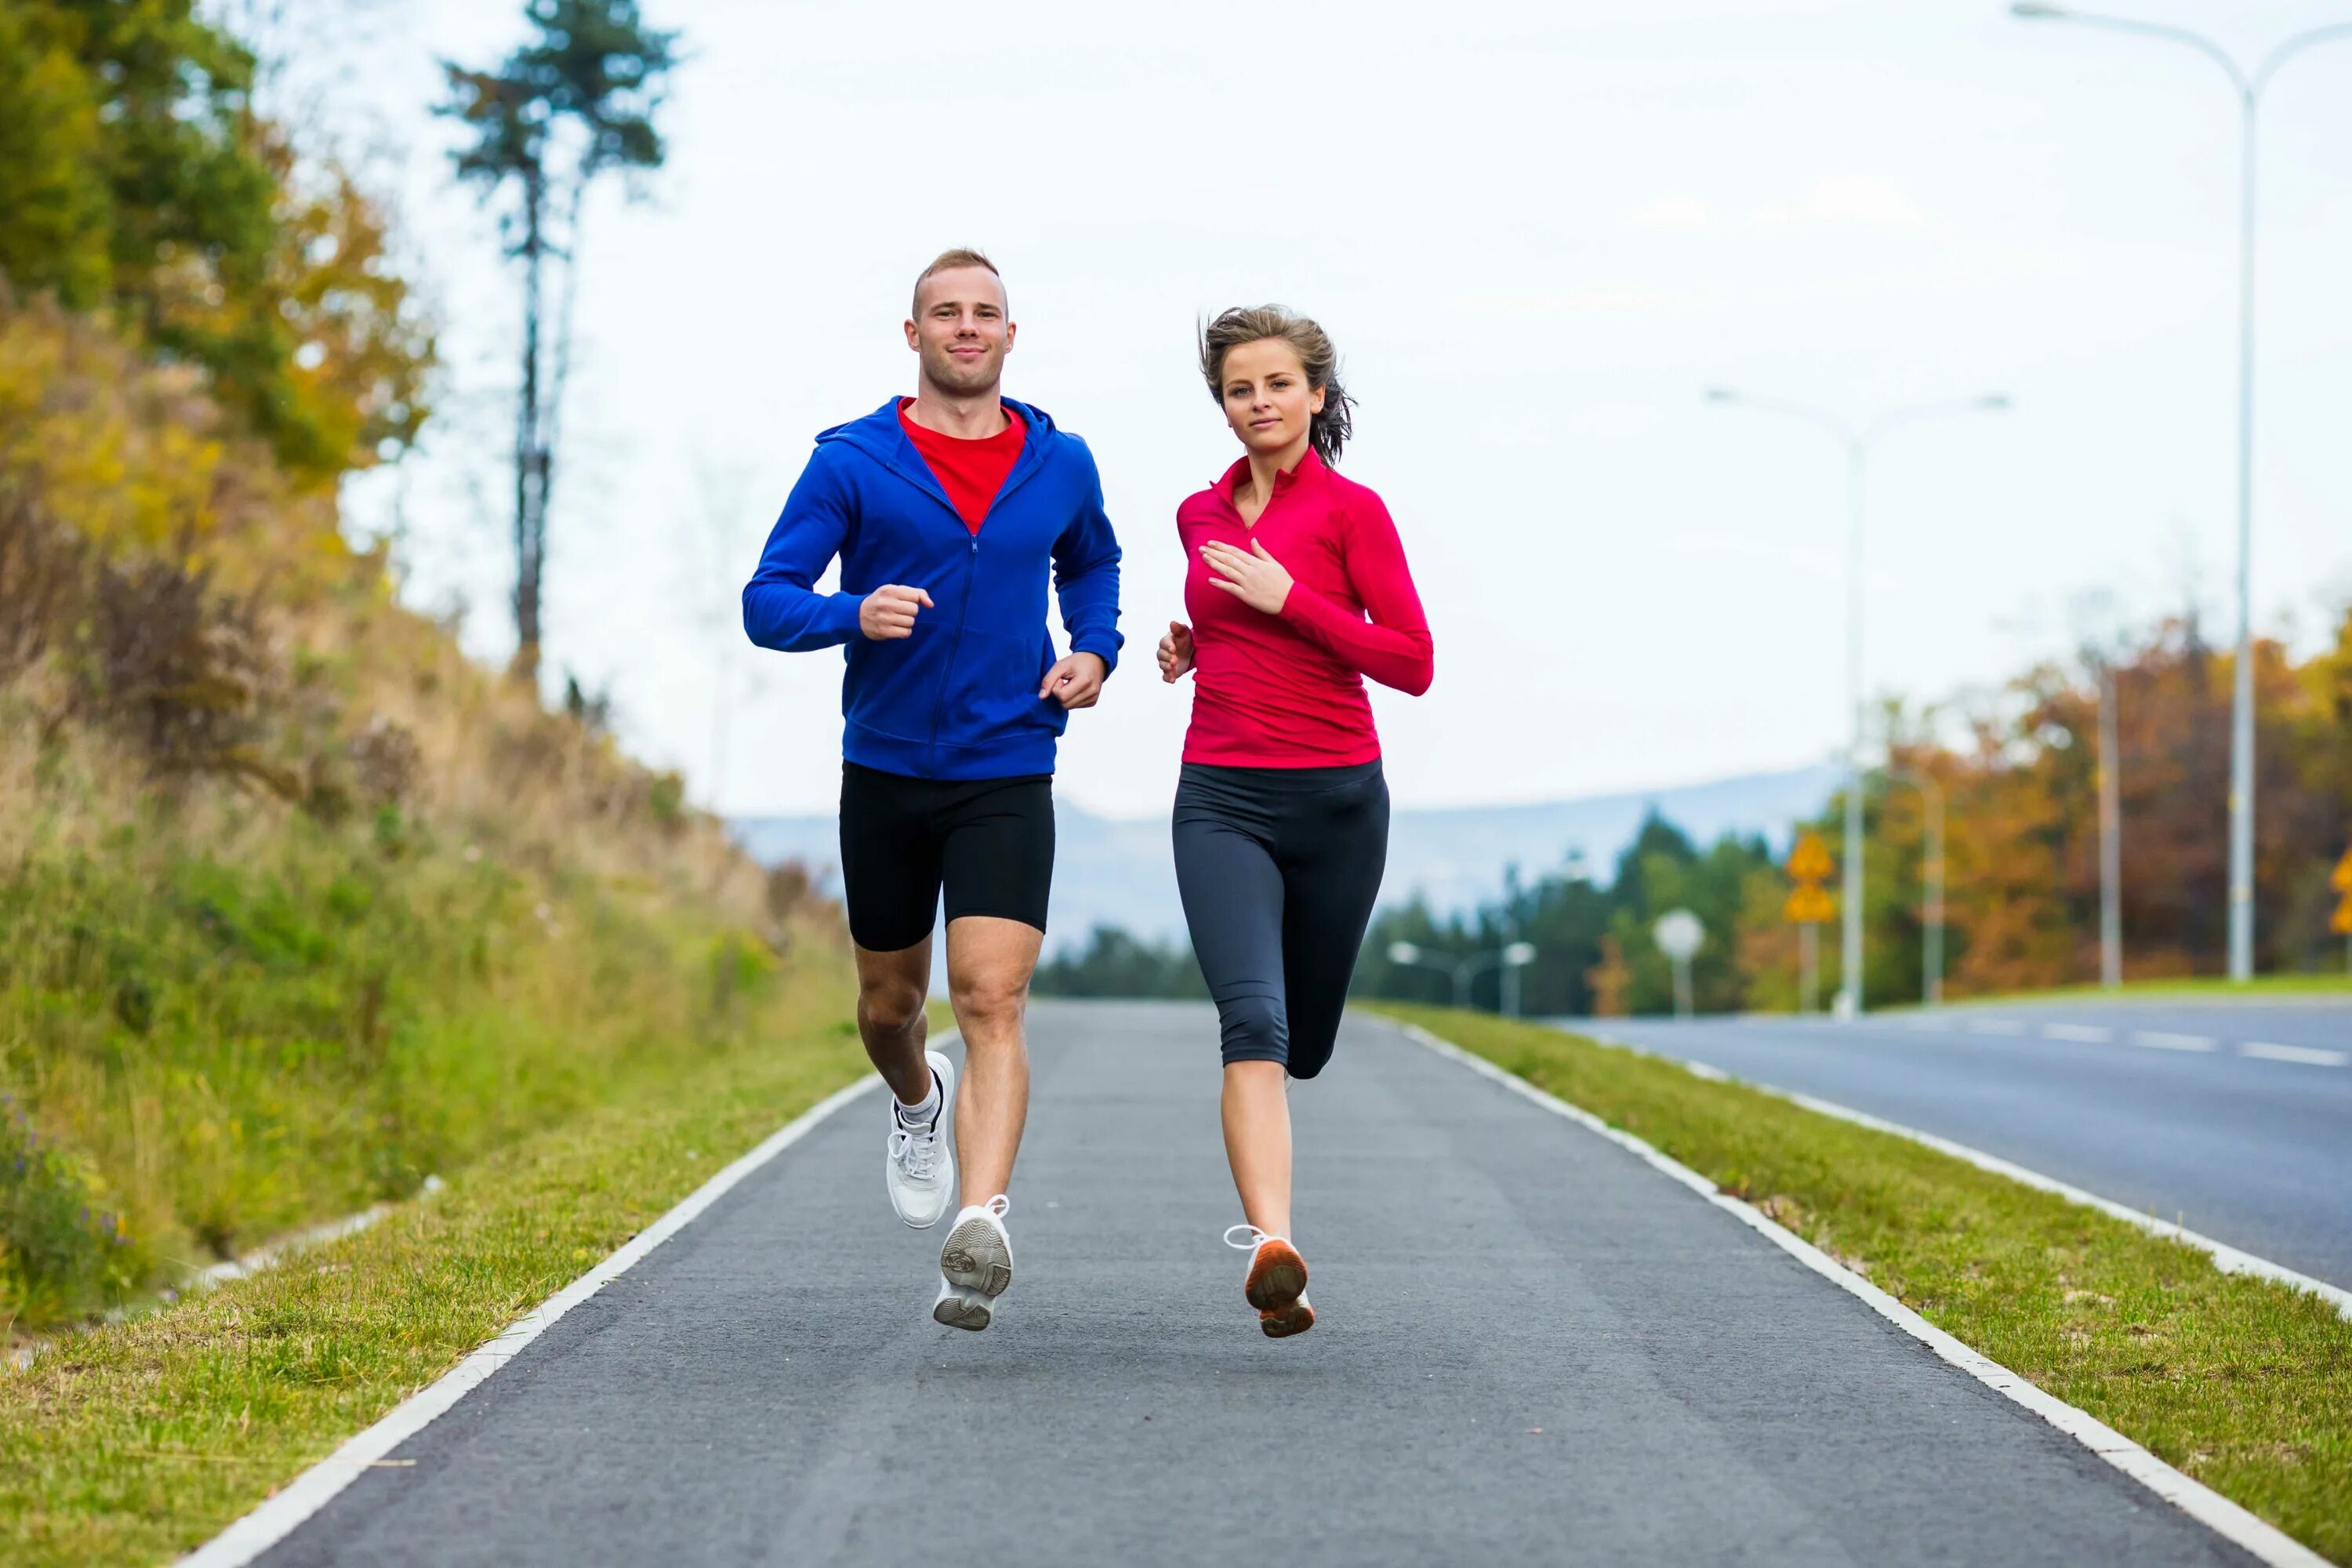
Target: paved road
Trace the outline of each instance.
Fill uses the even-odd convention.
[[[1240,1298],[1241,1259],[1217,1240],[1234,1213],[1216,1134],[1214,1021],[1202,1007],[1041,1005],[1034,1034],[1035,1104],[1011,1221],[1019,1273],[995,1329],[967,1336],[929,1321],[936,1238],[898,1226],[880,1190],[881,1104],[855,1103],[730,1194],[399,1450],[268,1554],[268,1564],[1212,1564],[2116,1563],[2244,1563],[2247,1558],[2037,1420],[1961,1373],[1753,1232],[1606,1142],[1370,1022],[1351,1022],[1331,1074],[1297,1090],[1302,1229],[1322,1322],[1300,1340],[1267,1342]]]
[[[2143,1212],[2153,1212],[2242,1249],[2338,1286],[2352,1288],[2352,1000],[2302,1004],[2064,1003],[1881,1016],[1853,1026],[1789,1019],[1610,1020],[1600,1031],[1642,1047],[1712,1065],[1742,1079],[1803,1091],[1979,1148]]]

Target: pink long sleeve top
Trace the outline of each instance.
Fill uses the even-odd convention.
[[[1185,596],[1195,647],[1193,709],[1182,758],[1188,762],[1233,766],[1298,768],[1360,764],[1381,755],[1363,679],[1418,696],[1433,678],[1433,644],[1394,523],[1378,494],[1337,474],[1310,449],[1294,470],[1277,475],[1273,495],[1254,526],[1244,522],[1233,498],[1250,474],[1246,458],[1180,507],[1176,521],[1188,561]],[[1269,616],[1215,585],[1199,547],[1215,539],[1246,552],[1259,542],[1295,580],[1280,613]]]

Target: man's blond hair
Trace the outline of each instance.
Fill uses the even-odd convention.
[[[1001,293],[1004,292],[1000,271],[984,253],[975,248],[957,247],[941,252],[915,279],[912,304],[912,313],[920,316],[920,285],[934,275],[946,270],[976,268],[982,268],[998,277]]]

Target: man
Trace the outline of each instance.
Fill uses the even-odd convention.
[[[918,279],[905,339],[919,357],[918,393],[822,434],[744,592],[745,629],[754,644],[789,653],[846,644],[841,863],[860,984],[859,1027],[868,1056],[892,1092],[885,1185],[900,1218],[919,1229],[935,1224],[956,1192],[961,1203],[942,1248],[936,1321],[982,1331],[1013,1273],[1004,1199],[1024,1121],[1029,1078],[1022,1021],[1045,923],[1054,846],[1051,770],[1068,711],[1093,706],[1118,657],[1118,549],[1088,448],[1039,409],[1001,396],[1002,366],[1016,335],[998,269],[977,250],[943,253]],[[965,1080],[959,1099],[951,1063],[925,1047],[934,917],[944,888],[950,998],[965,1044]],[[1049,572],[1071,648],[1057,660],[1045,619]],[[838,556],[841,591],[821,595],[812,584]],[[961,1184],[941,1121],[950,1111]]]

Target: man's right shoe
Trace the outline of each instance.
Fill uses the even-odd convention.
[[[950,1059],[939,1051],[927,1051],[926,1057],[940,1095],[939,1111],[926,1122],[910,1126],[893,1095],[888,1111],[891,1120],[886,1154],[886,1184],[894,1210],[907,1226],[926,1229],[939,1221],[956,1188],[956,1171],[950,1145],[950,1117],[955,1093],[955,1069]]]
[[[943,1286],[933,1310],[934,1320],[945,1325],[973,1330],[985,1329],[992,1319],[993,1301],[1009,1286],[1013,1273],[1012,1249],[1002,1220],[1010,1205],[1002,1194],[983,1205],[967,1206],[961,1211],[943,1245],[940,1259]]]

